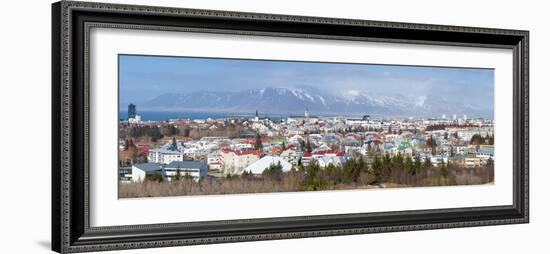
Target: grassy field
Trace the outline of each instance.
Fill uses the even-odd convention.
[[[333,190],[410,187],[429,186],[474,185],[493,183],[494,179],[494,171],[492,167],[467,168],[455,167],[449,167],[443,176],[441,170],[435,167],[426,169],[414,175],[403,172],[394,172],[382,182],[377,182],[376,178],[367,172],[361,172],[355,180],[351,182],[332,181],[330,177],[319,176],[313,183],[306,173],[298,171],[285,173],[276,179],[264,176],[234,176],[230,178],[205,179],[198,182],[188,179],[171,182],[146,181],[134,183],[119,183],[119,198],[156,197],[194,195],[206,195],[250,193],[288,192],[307,191]]]

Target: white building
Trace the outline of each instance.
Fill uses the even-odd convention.
[[[301,159],[301,161],[302,165],[307,166],[311,163],[317,161],[318,161],[323,158],[339,158],[343,159],[344,164],[346,159],[347,158],[344,152],[338,152],[330,150],[328,151],[321,151],[309,153],[304,153],[304,154]],[[325,160],[323,163],[325,166],[332,162],[334,162],[334,160]]]
[[[133,124],[137,124],[141,123],[141,116],[139,115],[135,115],[134,117],[128,118],[128,123]]]
[[[253,174],[262,174],[263,171],[268,168],[272,165],[276,165],[280,164],[283,172],[287,172],[291,170],[292,166],[291,164],[280,157],[274,156],[266,156],[256,161],[245,168],[245,171],[250,172]]]
[[[293,135],[288,138],[288,142],[294,144],[300,144],[303,140],[304,142],[304,138],[300,135]]]
[[[430,157],[431,164],[436,167],[437,167],[443,162],[447,164],[448,162],[448,157],[441,156],[439,155],[435,155]]]
[[[140,182],[145,180],[146,176],[152,174],[157,173],[162,174],[162,168],[161,164],[157,163],[145,163],[141,164],[136,164],[132,166],[131,179],[134,182]]]
[[[335,167],[342,166],[345,164],[346,160],[344,157],[332,156],[325,156],[327,157],[322,157],[317,160],[317,162],[321,168],[325,168],[330,165],[337,166]]]
[[[298,165],[298,162],[303,153],[291,149],[287,149],[282,152],[280,156],[281,156],[282,159],[292,164],[293,165]]]
[[[287,136],[302,135],[304,135],[304,130],[296,126],[292,125],[291,125],[287,127]]]
[[[214,170],[218,170],[222,169],[222,163],[223,159],[221,153],[218,151],[210,153],[207,156],[207,162],[209,169]]]
[[[174,161],[182,161],[183,159],[183,153],[177,150],[172,150],[164,148],[159,148],[157,149],[153,149],[149,151],[148,156],[148,161],[153,163],[168,164]]]
[[[193,161],[173,161],[167,165],[163,165],[159,163],[150,163],[136,164],[132,166],[131,179],[134,182],[140,182],[145,180],[147,175],[158,174],[163,178],[161,179],[168,181],[172,181],[177,174],[178,169],[182,178],[186,175],[192,176],[194,180],[198,180],[207,176],[208,174],[208,166],[205,162]]]
[[[163,179],[169,181],[173,181],[177,174],[179,169],[180,177],[183,177],[187,175],[191,176],[196,181],[205,177],[208,175],[208,167],[207,163],[200,161],[174,161],[164,167],[163,172]]]
[[[252,144],[248,143],[235,143],[230,145],[230,148],[234,150],[243,150],[252,149],[255,147]]]
[[[260,159],[261,153],[258,151],[252,150],[236,151],[224,149],[221,154],[222,156],[222,171],[227,174],[241,174],[246,167]]]
[[[358,118],[347,118],[345,121],[346,125],[351,126],[365,126],[369,124],[369,120],[368,119]]]
[[[467,153],[468,149],[469,148],[465,145],[457,145],[453,146],[453,147],[455,154],[460,155],[465,155]]]
[[[172,141],[166,143],[159,148],[153,149],[148,152],[148,162],[164,164],[168,164],[174,161],[183,161],[183,151],[185,147],[183,141],[175,141],[175,147]]]

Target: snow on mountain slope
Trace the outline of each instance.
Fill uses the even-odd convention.
[[[200,111],[211,112],[252,112],[256,110],[266,113],[302,113],[306,108],[317,114],[361,114],[414,116],[425,115],[454,114],[487,115],[492,115],[492,109],[482,108],[469,105],[465,103],[449,101],[445,98],[429,95],[417,97],[401,95],[383,95],[353,90],[342,92],[338,94],[319,90],[314,87],[287,88],[283,87],[264,87],[266,88],[231,92],[202,91],[179,94],[169,93],[163,94],[140,104],[142,110]]]

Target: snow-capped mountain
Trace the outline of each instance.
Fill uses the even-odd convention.
[[[437,96],[429,95],[416,97],[401,95],[382,95],[359,91],[328,92],[319,90],[313,87],[286,88],[280,87],[267,87],[260,89],[255,89],[232,92],[203,91],[178,94],[172,93],[163,94],[140,104],[141,110],[178,111],[223,112],[237,112],[250,113],[257,110],[264,113],[283,114],[294,114],[303,113],[307,107],[313,114],[364,114],[398,116],[430,116],[444,114],[463,114],[485,116],[492,116],[493,112],[491,108],[476,107],[459,102],[451,101]]]

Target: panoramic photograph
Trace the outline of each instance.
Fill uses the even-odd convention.
[[[494,184],[494,69],[293,61],[133,55],[119,55],[118,184],[118,198],[132,198],[201,195],[318,191]]]

